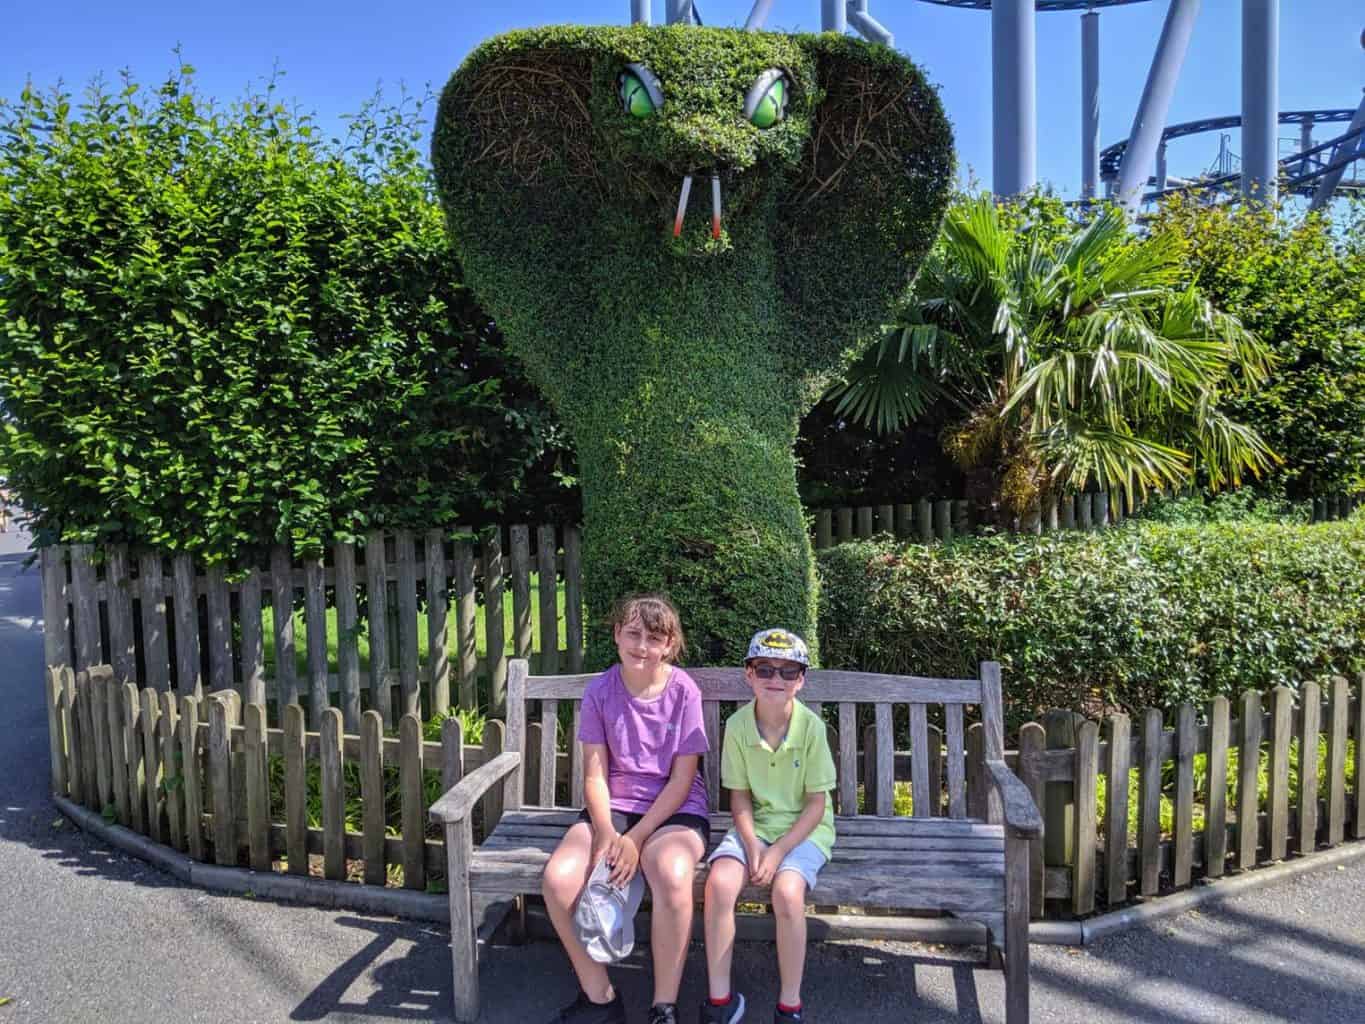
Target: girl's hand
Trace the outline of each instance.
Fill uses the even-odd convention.
[[[770,846],[764,851],[752,876],[753,884],[766,886],[771,884],[785,856],[781,850],[774,846]]]
[[[590,868],[595,868],[604,855],[608,853],[612,845],[619,836],[613,828],[599,832],[595,830],[593,834],[590,862]]]
[[[638,867],[639,853],[634,841],[628,834],[617,834],[607,851],[607,860],[612,869],[609,879],[610,883],[620,888],[628,884],[633,877]]]

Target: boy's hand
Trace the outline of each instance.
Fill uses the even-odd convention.
[[[607,862],[612,869],[609,878],[610,883],[620,888],[628,884],[633,877],[638,867],[639,853],[634,842],[629,835],[617,834],[607,850]]]
[[[775,846],[769,846],[762,854],[751,874],[751,879],[755,885],[767,886],[771,884],[785,856],[783,852]]]

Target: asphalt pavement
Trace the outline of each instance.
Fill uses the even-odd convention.
[[[448,1020],[451,984],[446,930],[442,927],[201,892],[93,840],[60,817],[49,797],[46,715],[42,693],[41,595],[37,567],[25,568],[27,538],[12,531],[0,538],[0,981],[0,1024],[307,1021],[384,1022]],[[1199,1022],[1351,1024],[1365,1023],[1365,862],[1319,872],[1079,948],[1033,947],[1034,1022],[1192,1024]],[[1003,1024],[1003,978],[966,960],[980,951],[901,943],[859,941],[816,944],[810,948],[805,996],[809,1022]],[[523,947],[488,949],[481,973],[488,1024],[538,1024],[574,994],[568,966],[552,942],[535,942]],[[755,1009],[747,1019],[767,1022],[777,987],[772,947],[743,942],[736,952],[736,978]],[[648,956],[640,951],[614,972],[636,1021],[645,1021],[649,987]],[[694,943],[684,980],[682,1022],[689,1024],[704,987],[704,960]]]

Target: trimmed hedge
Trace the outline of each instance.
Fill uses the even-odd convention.
[[[966,539],[949,545],[922,546],[873,541],[847,544],[820,553],[822,650],[824,666],[948,677],[973,677],[981,659],[1001,661],[1009,718],[1017,723],[1048,707],[1136,710],[1284,685],[1365,670],[1365,516],[1347,521],[1309,526],[1254,523],[1189,526],[1134,522],[1103,533]]]
[[[603,620],[613,599],[630,590],[665,588],[685,613],[689,663],[735,663],[754,629],[777,623],[812,637],[815,617],[814,565],[797,492],[793,450],[798,422],[835,371],[876,331],[937,234],[953,170],[951,133],[936,95],[917,68],[892,50],[833,35],[799,36],[692,27],[585,28],[568,26],[499,35],[474,51],[444,89],[433,144],[433,167],[467,279],[564,422],[575,442],[583,488],[585,595],[589,611],[588,664],[601,666],[615,655]],[[764,130],[745,118],[745,92],[771,68],[784,72],[789,102],[785,117]],[[643,63],[661,84],[663,106],[643,117],[622,108],[618,78],[634,63]],[[685,228],[678,239],[669,231],[685,175],[696,175]],[[710,230],[712,168],[721,174],[724,216],[719,239]]]

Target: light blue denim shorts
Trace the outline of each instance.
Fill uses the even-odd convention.
[[[826,857],[820,849],[808,838],[786,855],[776,872],[795,871],[804,878],[808,891],[815,889],[818,874],[826,862]],[[708,863],[723,857],[733,858],[747,866],[747,859],[742,842],[736,830],[731,828],[707,859]],[[771,845],[759,837],[758,841],[765,850]]]

